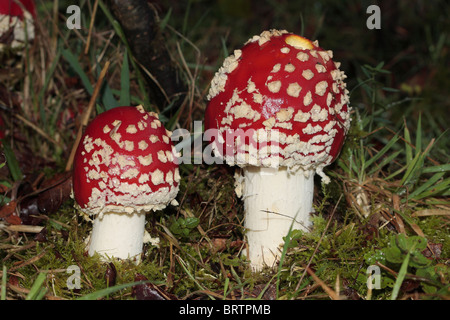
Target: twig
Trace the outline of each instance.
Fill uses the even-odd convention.
[[[26,125],[30,127],[36,131],[36,132],[49,141],[57,146],[60,146],[61,144],[52,138],[40,128],[22,116],[18,114],[13,115],[20,120]]]
[[[16,293],[20,294],[21,295],[26,296],[30,293],[30,289],[23,288],[19,286],[14,285],[8,282],[7,287]],[[67,299],[60,297],[54,296],[50,294],[45,294],[44,297],[45,299],[50,300],[67,300]]]
[[[405,275],[405,279],[410,279],[427,283],[431,285],[437,286],[437,284],[435,281],[422,277],[413,274],[407,273]],[[388,267],[384,265],[377,261],[375,264],[388,272],[396,278],[398,277],[399,273]]]
[[[304,268],[307,272],[313,279],[316,283],[320,285],[325,292],[329,295],[332,300],[338,300],[340,299],[338,294],[329,287],[308,267]]]
[[[35,241],[33,241],[23,246],[18,245],[4,244],[0,244],[0,249],[3,250],[11,252],[18,252],[23,250],[27,250],[37,245]],[[5,258],[2,260],[4,261],[7,259]],[[1,228],[3,226],[1,225],[0,225]]]
[[[52,13],[53,15],[51,21],[52,19],[52,27],[51,44],[51,48],[52,52],[56,52],[58,41],[58,14],[59,14],[58,10],[59,6],[59,0],[54,0],[53,5],[53,9]]]
[[[88,35],[85,48],[84,54],[87,55],[89,51],[90,44],[92,35],[92,32],[96,15],[96,13],[98,5],[98,0],[96,0],[94,4],[93,11],[90,23]]]
[[[188,118],[186,121],[187,124],[191,123],[192,106],[193,106],[195,91],[195,81],[194,77],[190,71],[188,67],[180,46],[179,42],[177,42],[177,49],[183,65],[190,80],[191,88],[188,89],[189,92],[187,96],[189,103],[189,109]],[[180,116],[182,112],[179,112]],[[197,66],[196,68],[196,73],[197,71]],[[184,108],[184,103],[183,106]]]
[[[161,85],[156,77],[141,63],[136,59],[135,60],[136,63],[143,71],[155,84],[161,92],[163,96],[167,103],[170,103],[170,99],[167,94],[163,86]]]
[[[83,132],[83,128],[88,124],[93,108],[105,76],[110,64],[110,61],[107,61],[101,72],[88,105],[87,109],[83,115],[82,122],[78,130],[76,139],[71,151],[65,170],[70,171],[72,167],[75,154],[77,148],[81,138]]]
[[[8,270],[10,271],[8,272],[13,272],[23,267],[34,263],[39,260],[47,254],[47,249],[49,249],[53,248],[53,245],[50,245],[48,248],[37,255],[28,260],[23,262],[18,265],[14,266]]]
[[[9,230],[15,232],[35,233],[40,233],[43,229],[45,227],[40,226],[26,225],[10,225],[6,228]]]

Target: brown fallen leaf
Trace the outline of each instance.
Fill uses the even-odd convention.
[[[20,206],[19,215],[21,219],[23,224],[35,226],[40,224],[43,220],[38,216],[42,215],[38,208],[37,202],[37,198],[38,197],[34,196],[33,197],[29,197],[25,198],[20,201]]]
[[[405,279],[402,283],[400,289],[401,291],[405,293],[409,293],[414,291],[418,289],[420,286],[420,282],[416,280],[410,279]]]
[[[15,200],[13,200],[6,204],[0,209],[0,218],[4,218],[3,219],[14,213],[17,206],[17,201]]]
[[[422,253],[426,258],[431,259],[439,259],[441,256],[443,245],[442,243],[433,243],[429,242],[426,249],[422,251]]]
[[[276,295],[277,293],[275,284],[270,284],[268,287],[267,284],[258,284],[260,285],[256,285],[252,293],[256,296],[254,297],[258,297],[262,294],[261,299],[264,300],[276,300]]]
[[[71,172],[63,172],[65,173],[60,173],[49,179],[43,181],[41,185],[40,184],[40,189],[46,189],[41,194],[40,192],[37,203],[39,211],[45,214],[50,214],[56,212],[59,208],[65,201],[69,199],[71,191],[72,185],[72,176]]]
[[[35,241],[43,243],[48,241],[47,234],[47,229],[44,227],[40,232],[35,235],[34,239]]]
[[[114,264],[111,262],[110,262],[107,267],[107,268],[105,272],[105,279],[106,285],[110,287],[115,285],[116,281],[117,271]]]
[[[17,201],[16,200],[12,200],[7,204],[3,206],[0,210],[0,219],[2,219],[8,223],[14,225],[20,225],[22,222],[20,218],[16,215],[14,214],[16,210],[17,205]]]
[[[155,285],[149,282],[146,282],[132,287],[132,296],[139,300],[179,300],[175,296],[167,292]],[[149,281],[146,277],[140,274],[136,274],[135,281]]]
[[[5,220],[6,222],[12,225],[20,225],[22,222],[20,218],[17,216],[12,214],[5,218]]]

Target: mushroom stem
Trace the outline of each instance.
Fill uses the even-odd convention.
[[[138,213],[131,214],[125,213],[107,212],[96,218],[93,223],[93,228],[89,245],[89,255],[93,256],[96,252],[100,254],[103,261],[113,257],[123,259],[135,258],[136,263],[140,263],[140,255],[142,251],[145,225],[145,213]]]
[[[253,270],[258,271],[266,265],[272,268],[280,258],[282,250],[283,239],[290,230],[298,229],[305,230],[310,226],[309,214],[313,211],[312,207],[314,184],[314,172],[305,175],[304,172],[291,173],[285,168],[261,168],[249,166],[243,169],[244,184],[243,189],[243,197],[245,209],[245,225],[248,244],[248,257]]]

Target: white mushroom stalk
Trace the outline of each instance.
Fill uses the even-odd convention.
[[[243,169],[242,194],[245,210],[245,223],[248,246],[247,257],[255,269],[259,269],[263,266],[274,267],[280,256],[283,248],[279,245],[284,243],[283,239],[293,230],[308,230],[310,224],[310,214],[313,210],[312,206],[314,190],[314,173],[312,172],[308,175],[302,172],[291,173],[285,168],[261,168],[248,166]]]
[[[106,259],[117,258],[135,260],[138,264],[140,261],[140,256],[142,252],[145,226],[145,213],[136,214],[132,214],[111,212],[107,212],[96,218],[93,223],[93,227],[89,242],[88,254],[92,257],[96,252]]]

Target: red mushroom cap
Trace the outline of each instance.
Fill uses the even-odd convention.
[[[27,11],[34,17],[36,17],[36,11],[35,4],[34,0],[2,0],[0,3],[0,15],[7,15],[11,17],[19,17],[22,21],[24,17],[24,10],[23,12],[22,6]]]
[[[36,10],[34,0],[0,0],[0,50],[5,43],[13,48],[21,47],[27,38],[29,42],[30,40],[34,39],[34,26],[33,21],[36,17]]]
[[[209,102],[205,113],[205,129],[218,129],[218,134],[214,143],[216,155],[224,158],[227,163],[243,166],[250,164],[261,166],[285,166],[293,170],[315,170],[320,174],[323,167],[331,163],[339,153],[350,124],[348,91],[343,80],[347,77],[339,69],[339,63],[332,62],[332,52],[321,49],[317,41],[313,42],[286,31],[271,30],[254,37],[228,57],[213,79],[208,97]]]
[[[134,107],[126,106],[111,109],[98,115],[87,127],[81,139],[74,159],[73,182],[73,188],[75,200],[82,211],[90,215],[101,214],[105,212],[134,213],[162,209],[176,197],[180,179],[178,167],[175,161],[174,147],[170,138],[171,133],[165,129],[155,113],[145,112],[142,106]]]

